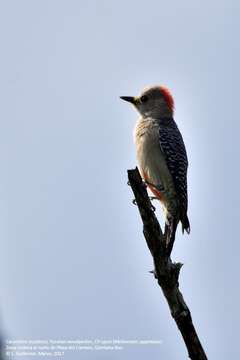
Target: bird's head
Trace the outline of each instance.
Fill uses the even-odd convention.
[[[170,92],[166,87],[162,86],[155,86],[149,87],[144,89],[140,95],[136,97],[126,96],[121,96],[120,98],[133,104],[141,115],[146,118],[147,117],[151,117],[157,119],[163,117],[172,117],[174,110],[174,101],[172,96]]]

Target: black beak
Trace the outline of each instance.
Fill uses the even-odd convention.
[[[120,96],[121,99],[131,103],[134,104],[135,104],[135,98],[134,97],[126,96]]]

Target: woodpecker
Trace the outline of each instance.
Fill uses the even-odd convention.
[[[152,86],[144,89],[140,95],[136,97],[128,96],[121,96],[120,98],[134,105],[140,115],[134,130],[134,140],[136,148],[137,159],[141,176],[146,184],[157,199],[159,199],[163,206],[165,217],[165,229],[167,236],[167,247],[171,253],[177,227],[180,220],[182,227],[182,232],[190,233],[190,225],[187,213],[188,207],[187,176],[188,160],[184,142],[182,136],[174,119],[174,100],[169,90],[163,86]]]

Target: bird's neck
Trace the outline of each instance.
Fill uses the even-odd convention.
[[[171,109],[167,106],[162,106],[159,110],[159,108],[154,109],[143,114],[142,115],[143,119],[146,118],[160,119],[165,118],[173,118],[173,110]]]

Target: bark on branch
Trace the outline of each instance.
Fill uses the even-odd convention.
[[[136,203],[138,207],[143,223],[143,232],[149,249],[153,258],[156,275],[158,283],[161,288],[170,308],[171,314],[175,321],[180,331],[188,351],[189,358],[193,360],[207,360],[207,357],[201,344],[193,324],[190,311],[186,304],[182,295],[179,289],[179,275],[182,264],[180,263],[173,263],[169,255],[166,250],[166,237],[162,231],[159,223],[154,213],[153,207],[147,193],[146,187],[142,180],[137,168],[133,170],[128,170],[128,180],[134,194]]]

